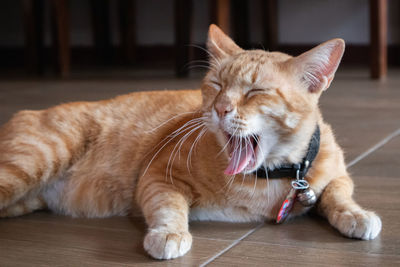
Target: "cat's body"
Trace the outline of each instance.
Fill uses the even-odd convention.
[[[19,157],[22,170],[26,172],[40,172],[45,183],[28,195],[38,196],[45,201],[45,205],[55,212],[74,216],[101,217],[116,215],[127,215],[132,209],[137,179],[145,162],[145,156],[150,156],[155,153],[157,144],[163,140],[177,123],[176,119],[159,127],[164,122],[179,114],[199,109],[201,102],[200,91],[160,92],[134,93],[106,101],[92,102],[82,102],[66,104],[42,111],[24,111],[17,113],[9,123],[3,126],[0,138],[2,151],[27,151]],[[9,215],[18,215],[19,209],[13,211],[12,205],[8,211]],[[44,167],[52,169],[48,174],[42,175]],[[28,192],[37,184],[27,185]],[[25,156],[30,157],[29,162]],[[181,120],[183,116],[177,116]]]
[[[253,173],[261,165],[276,169],[282,163],[298,163],[303,159],[314,131],[318,125],[321,133],[319,152],[305,178],[320,199],[316,207],[340,232],[350,237],[369,239],[376,237],[381,228],[380,219],[373,213],[362,209],[351,198],[353,186],[346,170],[342,151],[335,141],[331,129],[323,120],[317,105],[319,94],[329,86],[344,49],[343,41],[333,40],[297,58],[279,53],[267,53],[263,51],[243,51],[213,25],[210,29],[209,48],[211,52],[213,69],[207,74],[201,90],[185,91],[162,91],[135,93],[100,102],[66,104],[42,111],[24,111],[17,114],[0,131],[0,215],[4,217],[20,215],[47,207],[58,213],[75,216],[102,217],[127,214],[138,211],[143,213],[149,228],[144,244],[146,250],[155,258],[166,259],[183,255],[191,248],[191,236],[188,231],[188,219],[239,222],[275,219],[280,207],[291,187],[291,179],[258,179]],[[309,209],[296,202],[290,216],[302,214]]]

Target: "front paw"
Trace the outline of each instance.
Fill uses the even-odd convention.
[[[361,239],[365,240],[369,240],[373,239],[380,233],[382,226],[381,220],[374,212],[362,210],[354,211],[347,210],[345,211],[338,211],[334,212],[330,219],[330,223],[336,228],[344,235],[348,237]]]
[[[144,240],[144,247],[147,252],[153,257],[157,259],[171,259],[179,257],[183,255],[189,251],[191,247],[192,241],[192,235],[188,232],[170,232],[162,231],[155,229],[151,229],[146,236]]]

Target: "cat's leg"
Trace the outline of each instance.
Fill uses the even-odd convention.
[[[149,229],[144,241],[144,248],[151,256],[157,259],[172,259],[183,255],[190,250],[192,242],[192,237],[188,230],[188,219],[189,207],[188,202],[182,193],[175,190],[169,185],[155,182],[153,183],[147,183],[147,186],[139,186],[138,190],[139,192],[137,196],[138,202],[141,207]]]
[[[319,212],[329,220],[330,224],[340,231],[344,235],[348,237],[368,240],[373,239],[380,233],[382,225],[380,218],[373,212],[365,210],[358,205],[352,198],[353,188],[353,183],[349,176],[342,176],[331,181],[322,193],[318,207]]]
[[[31,197],[22,199],[11,205],[1,210],[0,211],[0,218],[13,217],[24,215],[30,213],[34,211],[43,209],[47,208],[47,206],[43,198],[42,198],[38,196],[34,196],[36,197]]]

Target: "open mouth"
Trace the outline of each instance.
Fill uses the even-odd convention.
[[[224,173],[228,175],[234,175],[243,171],[244,170],[249,170],[255,167],[257,156],[256,158],[257,153],[258,143],[258,136],[244,136],[246,137],[233,136],[226,133],[226,136],[229,143],[227,147],[229,153],[229,157],[230,157],[228,166],[225,170]]]

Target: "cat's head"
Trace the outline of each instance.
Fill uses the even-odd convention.
[[[239,47],[215,25],[210,25],[207,45],[210,56],[210,70],[205,77],[202,85],[203,107],[204,114],[210,119],[209,127],[217,136],[229,159],[225,174],[248,173],[252,172],[264,164],[273,168],[285,161],[296,162],[301,161],[317,122],[318,116],[318,100],[321,92],[329,87],[343,54],[345,45],[343,39],[334,39],[326,42],[296,57],[292,57],[284,53],[259,50],[244,50]]]

